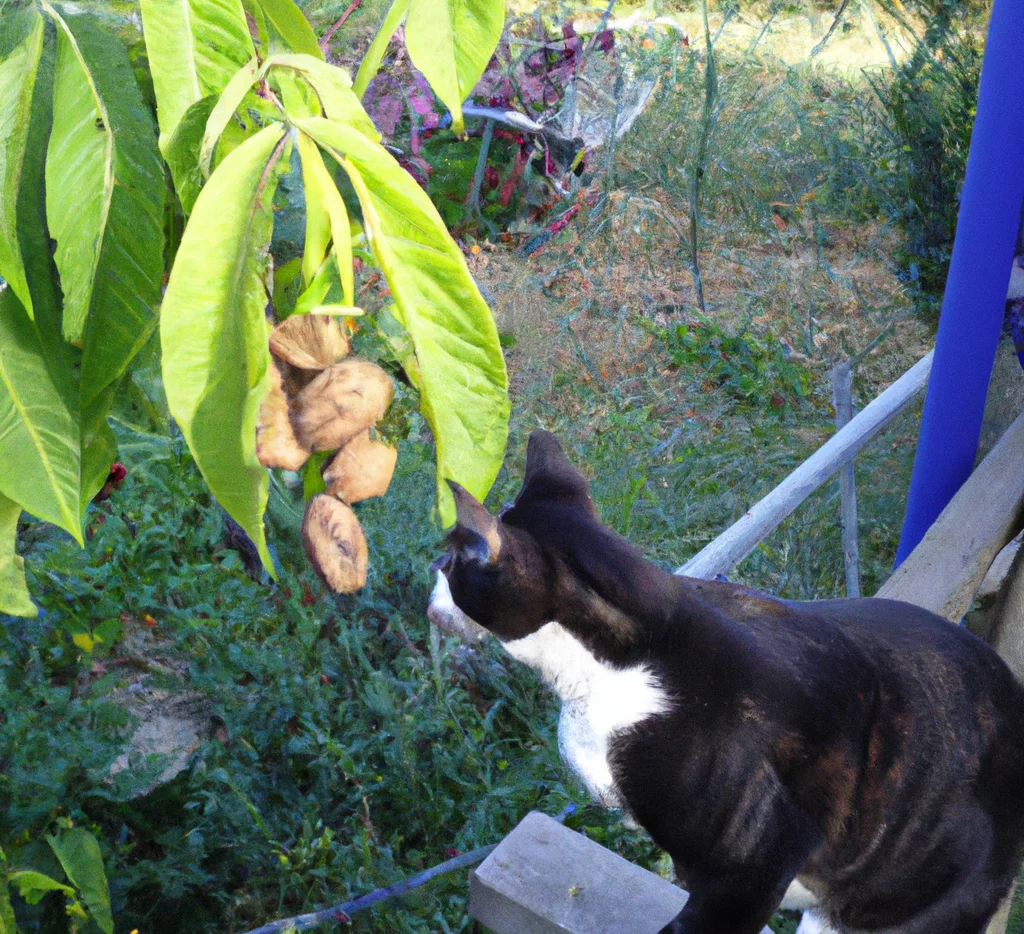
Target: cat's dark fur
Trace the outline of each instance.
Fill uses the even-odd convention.
[[[458,487],[459,519],[442,569],[458,609],[504,640],[522,639],[555,619],[600,660],[616,669],[645,665],[672,699],[670,709],[614,736],[607,759],[626,808],[672,857],[691,898],[666,931],[689,934],[757,934],[796,876],[820,897],[823,912],[842,930],[936,934],[981,934],[1017,871],[1024,826],[1024,689],[990,647],[961,628],[910,604],[872,599],[791,603],[737,585],[675,577],[644,559],[634,547],[599,522],[583,477],[569,464],[553,435],[535,431],[530,438],[526,478],[516,503],[495,520]]]

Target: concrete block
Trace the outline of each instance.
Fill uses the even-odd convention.
[[[688,894],[671,883],[635,865],[593,841],[538,812],[530,812],[470,876],[470,912],[481,924],[500,934],[655,934],[682,909]]]

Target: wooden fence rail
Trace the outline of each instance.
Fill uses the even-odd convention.
[[[745,558],[812,493],[835,475],[844,465],[852,460],[860,449],[918,397],[926,387],[933,360],[933,350],[919,361],[854,417],[830,439],[738,520],[676,571],[679,575],[707,579],[726,574]]]

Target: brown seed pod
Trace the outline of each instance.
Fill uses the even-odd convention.
[[[298,442],[290,420],[288,400],[283,388],[281,373],[272,361],[270,365],[271,381],[270,389],[259,410],[256,434],[256,451],[259,462],[266,467],[275,467],[295,471],[302,467],[310,456],[310,451]]]
[[[393,388],[390,377],[379,367],[365,360],[350,358],[327,368],[293,399],[291,414],[297,437],[302,445],[314,451],[332,450],[342,447],[356,435],[374,425],[383,415],[391,401]]]
[[[328,315],[296,314],[286,319],[274,327],[269,338],[270,352],[280,360],[300,369],[318,371],[330,366],[349,353],[349,339],[338,321]]]
[[[281,374],[284,390],[289,399],[293,399],[318,376],[321,370],[302,369],[291,365],[284,361],[275,359],[276,365]]]
[[[397,448],[378,440],[371,440],[369,429],[353,437],[324,467],[322,475],[327,487],[327,493],[349,504],[382,495],[387,491],[395,468],[398,454]]]
[[[368,555],[366,539],[356,516],[349,506],[330,496],[319,494],[311,499],[306,507],[302,528],[303,545],[310,562],[319,575],[332,590],[339,593],[355,592],[366,583],[368,567]]]

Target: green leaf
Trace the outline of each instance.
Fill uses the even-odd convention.
[[[107,420],[119,381],[105,388],[101,394],[84,406],[79,415],[81,430],[81,461],[80,500],[82,518],[93,496],[101,489],[109,474],[110,468],[117,457],[117,442]]]
[[[344,304],[354,306],[354,281],[350,223],[344,201],[324,163],[316,146],[305,134],[299,133],[297,147],[300,155],[307,212],[307,223],[303,262],[304,280],[309,284],[326,255],[327,243],[333,238],[335,258],[342,287]]]
[[[113,934],[113,923],[108,886],[99,845],[94,835],[83,828],[62,829],[56,836],[48,835],[46,839],[56,855],[68,878],[79,891],[93,919],[105,934]]]
[[[218,100],[217,95],[210,95],[197,101],[189,107],[179,121],[173,134],[163,150],[183,210],[186,215],[190,214],[205,180],[200,165],[200,151],[208,120]]]
[[[78,441],[73,438],[83,420],[78,413],[83,354],[62,340],[60,315],[55,285],[57,280],[45,218],[45,159],[52,120],[57,31],[49,30],[44,33],[42,53],[28,116],[28,134],[21,174],[21,185],[15,207],[17,233],[34,310],[31,322],[7,319],[7,327],[17,326],[22,351],[30,347],[29,359],[45,374],[36,388],[17,390],[25,399],[16,399],[2,386],[0,408],[10,404],[18,419],[17,409],[24,401],[45,411],[47,398],[56,398],[53,418],[42,418],[38,425],[7,426],[11,433],[0,441],[0,469],[9,457],[19,472],[9,477],[8,489],[24,490],[34,471],[56,485],[58,504],[40,488],[20,498],[22,507],[45,518],[48,513],[39,511],[40,502],[58,512],[75,500],[80,515],[107,476],[114,449],[100,401],[110,391],[109,387],[85,405],[89,413]],[[44,463],[52,453],[54,462],[41,471],[34,457],[22,458],[27,428],[30,445],[42,450]],[[79,494],[65,498],[62,479],[73,471],[79,475]],[[87,449],[83,459],[78,454],[82,435],[87,436]],[[66,526],[77,539],[80,534],[78,522]],[[51,511],[48,518],[62,525],[71,520],[57,519]],[[64,430],[53,435],[52,428],[59,421]],[[12,344],[11,353],[20,357],[19,348]]]
[[[291,0],[255,0],[256,4],[263,10],[272,54],[280,49],[310,55],[323,60],[323,54],[313,30],[301,11]]]
[[[484,71],[499,41],[504,23],[504,0],[412,0],[406,25],[406,43],[412,62],[424,75],[437,95],[452,112],[452,130],[459,136],[463,133],[462,102],[469,97]]]
[[[8,18],[0,45],[22,36],[13,49],[0,48],[0,190],[0,274],[14,291],[29,314],[33,318],[33,305],[18,237],[17,206],[30,127],[30,113],[37,72],[43,48],[44,20],[33,7],[21,12],[4,12]]]
[[[241,105],[243,100],[257,79],[257,63],[255,58],[236,72],[228,83],[209,116],[203,137],[199,155],[200,170],[204,176],[208,177],[215,147],[231,119]]]
[[[61,526],[82,545],[80,518],[80,440],[78,423],[68,403],[67,390],[59,388],[50,373],[39,333],[10,288],[0,290],[0,492],[39,518]]]
[[[306,135],[299,133],[297,140],[297,149],[300,156],[306,214],[306,223],[302,262],[303,284],[308,288],[326,256],[331,240],[331,220],[316,163],[318,160],[320,169],[326,170],[315,144]],[[330,187],[335,187],[331,178]]]
[[[46,160],[47,220],[51,235],[57,242],[55,257],[64,293],[63,334],[65,339],[76,346],[82,345],[98,258],[100,240],[112,189],[112,177],[106,176],[113,157],[113,137],[105,107],[94,87],[74,39],[66,27],[58,30],[53,122]],[[61,25],[65,25],[61,16],[54,11],[50,14]]]
[[[381,135],[362,106],[353,88],[350,76],[344,69],[331,65],[307,55],[276,55],[266,62],[264,68],[272,72],[289,68],[306,79],[318,96],[324,115],[330,119],[349,124],[374,141],[380,141]],[[292,119],[305,118],[305,114],[289,112],[288,116]]]
[[[211,94],[220,94],[238,70],[254,57],[255,51],[240,0],[140,0],[144,33],[157,102],[161,150],[165,150],[180,121],[189,107],[197,101]]]
[[[32,603],[25,579],[24,561],[16,552],[16,537],[18,520],[22,511],[20,506],[0,493],[0,612],[14,616],[33,617],[38,614],[38,608]],[[3,934],[3,901],[6,894],[6,884],[4,873],[0,871],[0,934]]]
[[[8,877],[8,883],[16,888],[20,896],[30,905],[36,905],[48,893],[52,891],[59,891],[73,897],[75,891],[70,887],[56,881],[42,873],[29,870],[12,872]]]
[[[342,124],[316,118],[295,123],[336,159],[348,175],[357,194],[371,248],[388,281],[396,307],[396,316],[411,337],[418,365],[404,367],[421,394],[421,410],[433,430],[437,447],[439,507],[444,524],[454,522],[454,505],[444,479],[455,479],[481,500],[486,495],[502,463],[508,430],[509,406],[505,365],[494,320],[469,272],[464,259],[426,194],[384,148]]]
[[[10,902],[7,878],[7,865],[6,856],[0,848],[0,934],[16,934],[16,923],[12,907]]]
[[[381,26],[362,59],[352,88],[358,97],[362,98],[379,68],[386,50],[394,34],[405,18],[410,6],[410,0],[394,0]]]
[[[334,452],[326,451],[322,452],[314,452],[302,469],[303,485],[303,498],[307,503],[315,495],[326,492],[326,484],[322,475],[322,469],[325,463],[334,456]]]
[[[306,314],[313,313],[323,305],[333,287],[341,284],[338,278],[336,265],[329,258],[324,260],[312,279],[308,287],[298,296],[292,314]]]
[[[54,121],[46,162],[47,214],[51,235],[57,239],[56,260],[64,293],[63,334],[70,343],[83,345],[80,401],[86,407],[123,372],[154,329],[163,268],[163,221],[165,182],[155,139],[156,129],[142,99],[123,46],[87,16],[64,17],[48,8],[59,28],[54,93]]]
[[[60,311],[58,301],[56,268],[52,256],[50,235],[46,225],[45,190],[45,157],[52,124],[54,67],[56,58],[56,36],[52,30],[44,30],[42,55],[36,76],[29,116],[28,134],[21,171],[21,180],[16,207],[16,229],[32,304],[31,314],[48,351],[56,355],[67,354],[71,349],[60,336]]]
[[[279,160],[286,127],[270,125],[236,149],[220,163],[198,197],[181,242],[162,305],[160,326],[164,381],[168,403],[213,494],[256,544],[266,567],[272,572],[262,521],[268,493],[267,473],[255,457],[255,430],[258,408],[268,388],[269,351],[265,313],[266,295],[261,276],[271,236],[273,195],[277,179],[273,164]]]
[[[267,78],[270,85],[278,94],[285,112],[290,117],[307,117],[320,115],[322,110],[317,94],[309,84],[296,73],[282,69],[278,69]]]

